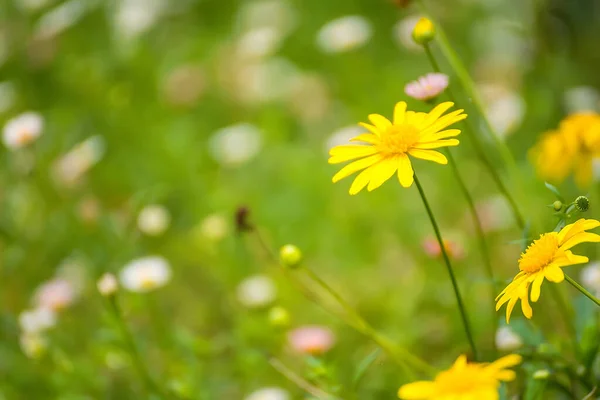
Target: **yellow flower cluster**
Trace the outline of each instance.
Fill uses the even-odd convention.
[[[531,160],[541,178],[551,182],[562,182],[569,174],[573,173],[577,186],[585,188],[591,183],[593,176],[593,159],[600,156],[600,115],[591,111],[572,114],[559,123],[558,129],[545,133],[530,153]]]

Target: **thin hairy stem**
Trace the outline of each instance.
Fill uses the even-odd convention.
[[[565,279],[573,286],[597,305],[600,306],[600,300],[592,294],[582,286],[571,278],[571,277],[565,274]]]

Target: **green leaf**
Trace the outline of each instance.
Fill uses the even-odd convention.
[[[356,369],[353,376],[352,383],[352,387],[356,388],[367,371],[370,366],[375,362],[379,355],[381,351],[379,348],[378,347],[361,360]]]
[[[532,376],[529,376],[523,400],[542,400],[546,398],[544,395],[547,384],[547,379],[536,379]]]
[[[563,202],[564,202],[564,199],[561,194],[559,190],[553,185],[547,182],[545,182],[545,184],[546,188],[550,190],[557,198],[559,200]]]

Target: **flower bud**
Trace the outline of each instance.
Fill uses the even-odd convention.
[[[539,380],[543,380],[547,379],[550,375],[550,372],[546,369],[540,369],[542,370],[538,370],[533,373],[533,378]]]
[[[112,273],[106,273],[98,280],[97,285],[98,290],[102,296],[108,297],[114,295],[118,289],[118,282],[116,278]]]
[[[302,254],[299,248],[292,244],[288,244],[281,247],[280,252],[280,260],[284,266],[292,268],[298,267],[302,260]]]
[[[424,45],[430,42],[434,38],[435,34],[435,27],[432,21],[427,18],[423,17],[419,19],[414,28],[412,34],[413,39],[417,44]]]
[[[557,200],[552,205],[554,210],[558,212],[559,211],[562,209],[563,205],[563,203],[561,201]]]
[[[290,322],[290,316],[287,310],[279,305],[275,307],[271,308],[268,314],[268,319],[270,324],[275,327],[280,328],[289,326]]]
[[[580,196],[576,198],[575,203],[576,207],[580,212],[584,212],[588,210],[589,208],[589,199],[586,197],[584,196]]]

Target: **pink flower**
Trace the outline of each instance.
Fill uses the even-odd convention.
[[[312,326],[308,325],[296,329],[288,333],[288,341],[293,350],[299,353],[316,355],[325,353],[335,344],[335,337],[332,331],[326,327],[318,326]]]
[[[458,260],[464,258],[464,250],[462,246],[457,241],[449,240],[444,239],[444,246],[447,253],[450,258]],[[436,258],[441,257],[441,250],[439,244],[436,239],[432,237],[427,237],[429,238],[424,239],[422,245],[425,252],[428,256],[432,258]]]
[[[54,311],[59,311],[69,306],[75,300],[75,291],[71,283],[64,279],[57,278],[49,281],[43,284],[36,290],[34,298],[38,307],[48,309]]]
[[[449,80],[448,76],[442,73],[430,73],[421,77],[414,81],[408,83],[405,87],[405,93],[411,97],[420,100],[429,100],[436,97],[444,91],[448,87]]]

